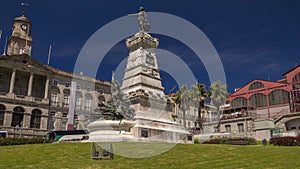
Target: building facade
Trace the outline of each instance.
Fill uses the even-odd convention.
[[[197,123],[198,115],[198,107],[194,107],[192,106],[184,112],[179,107],[179,105],[174,104],[174,111],[173,109],[174,114],[173,117],[176,117],[176,121],[187,129],[192,131],[199,127]],[[201,114],[202,124],[205,124],[211,122],[215,122],[217,119],[218,113],[217,115],[216,109],[214,106],[205,103],[203,109],[202,107]]]
[[[284,79],[275,82],[264,80],[254,80],[239,89],[230,95],[230,107],[224,109],[223,116],[221,121],[220,132],[223,133],[229,133],[235,136],[251,136],[258,139],[269,138],[276,136],[298,136],[300,129],[300,105],[299,107],[300,99],[300,65],[297,65],[288,72],[284,74]]]
[[[28,18],[24,14],[14,19],[12,34],[7,44],[7,54],[0,55],[0,130],[7,130],[9,136],[25,136],[32,137],[41,136],[50,130],[65,130],[66,128],[69,111],[71,83],[73,81],[77,81],[75,103],[74,122],[75,128],[80,129],[85,128],[91,121],[95,120],[92,115],[95,108],[97,108],[99,103],[107,101],[111,99],[110,90],[110,82],[103,81],[85,76],[82,74],[75,74],[56,69],[52,67],[43,64],[39,62],[31,56],[32,44],[31,31],[32,25]]]

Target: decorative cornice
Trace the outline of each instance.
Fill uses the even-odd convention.
[[[159,40],[156,38],[151,37],[151,35],[145,32],[138,32],[138,33],[134,35],[134,36],[127,39],[126,40],[126,44],[127,48],[131,51],[133,51],[141,47],[145,49],[150,48],[157,48],[159,44]]]

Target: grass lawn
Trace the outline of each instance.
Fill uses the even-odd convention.
[[[9,169],[16,168],[38,168],[42,169],[51,168],[105,168],[144,168],[163,168],[176,168],[180,169],[187,168],[227,168],[231,169],[238,168],[294,168],[300,168],[300,147],[287,147],[265,146],[244,146],[222,145],[204,145],[200,144],[188,145],[179,144],[168,151],[157,156],[146,158],[128,158],[121,156],[115,155],[113,160],[91,160],[91,144],[87,143],[71,143],[69,144],[46,144],[7,146],[0,147],[0,168],[5,168]],[[133,147],[131,151],[136,151]],[[141,145],[145,143],[137,143]]]

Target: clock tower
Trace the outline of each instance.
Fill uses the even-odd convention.
[[[23,14],[23,15],[14,19],[13,23],[12,34],[10,38],[9,39],[8,44],[7,55],[15,55],[24,54],[31,55],[32,43],[32,37],[30,36],[31,32],[31,29],[32,25],[28,18],[26,17],[24,13]]]

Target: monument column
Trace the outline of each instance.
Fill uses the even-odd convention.
[[[11,77],[10,84],[9,93],[12,94],[13,92],[15,80],[16,70],[14,67],[13,70]]]
[[[33,77],[34,73],[32,72],[31,71],[29,80],[28,89],[27,96],[31,96],[32,91]]]
[[[112,80],[112,93],[124,93],[122,97],[118,94],[112,94],[114,103],[122,102],[119,107],[126,107],[125,113],[130,115],[134,118],[129,118],[121,123],[111,120],[97,120],[88,125],[89,132],[89,140],[103,142],[119,141],[148,142],[155,142],[186,143],[186,142],[193,143],[193,136],[188,133],[181,125],[174,122],[171,111],[167,108],[169,98],[164,93],[164,87],[162,86],[156,55],[156,50],[159,44],[159,39],[152,37],[149,33],[150,25],[147,21],[146,14],[143,7],[140,7],[139,13],[129,14],[129,16],[137,16],[140,29],[140,31],[133,36],[126,39],[126,47],[130,50],[128,57],[127,63],[124,74],[122,84],[120,88],[121,92],[119,92],[119,84],[115,82],[113,73]],[[126,128],[122,129],[113,126],[120,126],[120,124]],[[127,106],[134,110],[134,112],[128,111]],[[124,132],[120,132],[121,130],[125,131],[127,127],[131,130]]]
[[[44,98],[45,99],[49,98],[48,97],[48,93],[49,83],[49,77],[48,75],[46,81],[45,85]]]

